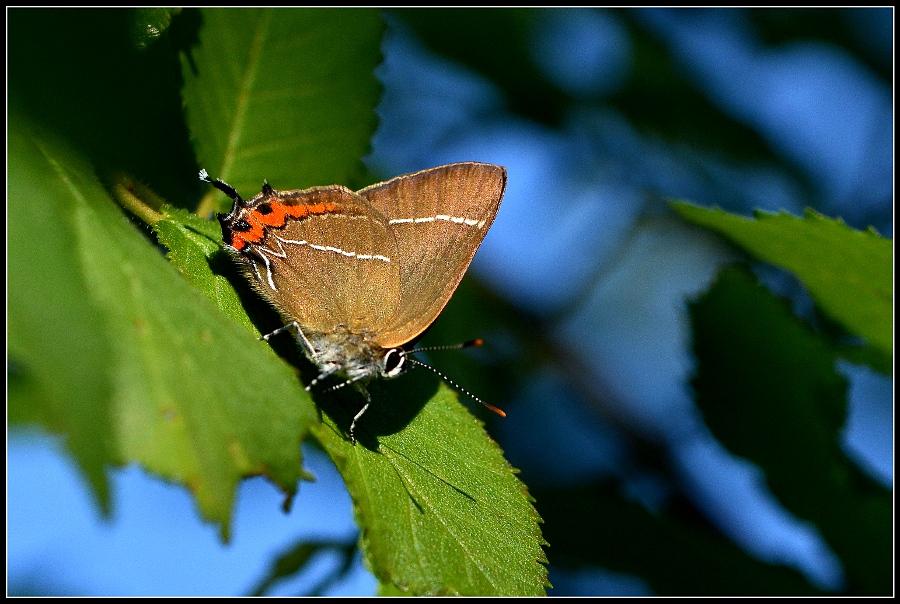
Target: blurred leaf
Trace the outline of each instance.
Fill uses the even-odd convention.
[[[411,595],[543,595],[546,578],[538,516],[525,489],[494,443],[486,435],[480,423],[461,406],[448,388],[422,372],[412,373],[394,381],[370,384],[373,403],[358,425],[359,445],[350,445],[344,434],[362,398],[352,397],[340,404],[327,400],[318,401],[328,415],[315,433],[345,478],[362,531],[361,543],[371,569],[383,584],[392,584]]]
[[[317,185],[337,184],[352,185],[352,178],[362,173],[360,158],[366,154],[377,122],[374,110],[382,90],[373,73],[381,58],[379,47],[384,26],[377,11],[358,9],[202,9],[199,43],[181,56],[185,83],[183,95],[189,125],[200,163],[213,177],[225,180],[248,198],[259,191],[264,178],[277,189],[297,189]],[[210,191],[217,199],[225,201],[224,194]]]
[[[195,163],[184,121],[179,91],[182,83],[172,34],[177,28],[181,32],[177,40],[189,43],[191,35],[186,21],[181,14],[162,38],[145,50],[136,49],[132,34],[137,12],[133,9],[61,8],[13,8],[8,11],[8,88],[27,101],[22,108],[34,123],[62,138],[86,157],[101,175],[109,171],[122,171],[143,182],[150,182],[161,196],[184,206],[185,198],[193,202],[198,191],[205,190],[196,178]],[[36,32],[40,32],[40,43],[35,43]]]
[[[343,559],[340,566],[322,580],[319,585],[310,591],[309,595],[314,596],[323,595],[326,589],[349,572],[351,568],[354,555],[357,550],[355,543],[347,543],[332,541],[300,541],[288,550],[278,556],[261,582],[251,591],[250,596],[262,596],[267,594],[276,584],[285,579],[293,577],[305,569],[309,561],[317,554],[331,551],[339,553]]]
[[[635,18],[633,12],[591,8],[571,9],[446,8],[420,9],[392,9],[393,14],[415,33],[419,41],[431,51],[455,61],[485,76],[503,92],[510,111],[535,121],[557,127],[584,110],[585,106],[610,107],[623,116],[637,129],[681,143],[685,142],[721,153],[725,148],[732,156],[755,161],[780,162],[757,133],[724,113],[700,90],[661,41]],[[613,21],[625,31],[630,49],[630,73],[621,89],[588,102],[584,99],[574,99],[551,82],[534,60],[535,50],[542,29],[562,11],[603,12],[603,18]]]
[[[315,416],[314,408],[293,374],[269,349],[219,312],[177,274],[114,205],[83,158],[55,139],[21,130],[15,136],[17,161],[12,163],[10,190],[25,199],[41,198],[71,227],[41,237],[42,245],[56,250],[43,274],[60,277],[40,287],[34,276],[23,275],[10,296],[16,307],[35,310],[12,315],[11,351],[21,351],[29,380],[41,387],[41,398],[32,397],[30,414],[45,421],[50,429],[62,410],[78,420],[63,426],[80,463],[91,471],[102,463],[141,463],[153,472],[186,485],[196,496],[203,515],[221,524],[226,536],[236,484],[244,476],[266,474],[288,494],[294,494],[300,471],[299,443]],[[21,271],[32,265],[35,256],[24,254],[33,218],[20,211],[10,222],[10,233],[25,244],[11,254],[10,267]],[[34,322],[33,312],[47,306],[45,299],[59,305],[49,317],[61,312],[73,322],[76,339],[70,342],[67,326]],[[80,335],[78,326],[88,324],[104,333],[95,346],[79,352],[89,334]],[[89,405],[70,391],[82,383],[88,386]],[[47,352],[56,348],[66,353],[64,361]],[[83,284],[85,295],[75,295],[78,282]],[[102,320],[86,310],[85,299]],[[60,367],[47,367],[48,361],[57,361]],[[103,374],[113,379],[104,387]],[[92,441],[89,450],[79,444]],[[65,380],[70,372],[79,377]]]
[[[9,423],[41,422],[47,429],[66,435],[65,444],[85,474],[104,512],[110,512],[110,491],[104,468],[114,458],[113,415],[110,398],[113,390],[114,357],[101,310],[91,298],[77,252],[79,243],[71,209],[81,193],[62,171],[63,166],[89,179],[90,168],[75,154],[61,147],[42,145],[33,138],[22,115],[10,107],[8,137],[8,361],[9,383],[8,417]]]
[[[173,17],[183,9],[176,8],[142,7],[135,9],[132,27],[132,37],[136,48],[143,50],[149,47],[159,39],[171,25]]]
[[[838,355],[852,363],[860,365],[866,365],[879,372],[886,375],[891,375],[893,371],[892,355],[870,345],[857,346],[840,344],[835,344],[834,348]]]
[[[546,523],[545,534],[552,546],[553,563],[577,568],[591,565],[638,576],[649,584],[657,595],[666,596],[810,595],[820,593],[795,570],[756,560],[727,538],[704,523],[686,522],[667,513],[653,514],[640,505],[626,500],[606,484],[583,487],[538,491],[537,500]]]
[[[835,357],[829,346],[793,315],[786,301],[775,298],[744,269],[735,268],[724,270],[710,290],[690,307],[697,369],[693,383],[698,403],[712,432],[733,452],[754,462],[762,468],[772,491],[795,515],[813,522],[843,562],[850,594],[890,594],[892,587],[892,515],[891,493],[865,478],[841,450],[841,436],[846,414],[846,382],[835,370]]]
[[[543,123],[556,124],[562,119],[567,96],[546,80],[531,59],[529,47],[532,42],[531,35],[536,23],[546,14],[545,10],[496,8],[461,9],[457,8],[396,9],[391,12],[414,31],[420,41],[432,51],[456,61],[486,76],[504,91],[511,111]]]
[[[766,45],[775,46],[796,43],[808,43],[813,40],[824,42],[852,53],[854,60],[863,62],[883,79],[886,84],[891,85],[893,78],[893,61],[890,53],[876,54],[872,46],[868,44],[859,26],[860,21],[869,23],[878,19],[885,20],[884,32],[890,32],[893,16],[891,7],[874,7],[824,8],[820,7],[768,8],[746,9],[747,14],[757,33]]]
[[[625,86],[608,99],[609,104],[640,131],[672,141],[682,148],[687,145],[719,154],[727,153],[731,158],[747,163],[778,164],[781,169],[797,175],[790,166],[786,165],[775,155],[758,132],[732,117],[711,100],[694,77],[656,32],[650,30],[637,15],[635,9],[622,9],[614,12],[627,29],[633,53],[630,77]]]
[[[685,203],[674,203],[673,207],[686,219],[716,231],[758,258],[792,272],[805,284],[814,300],[822,310],[851,333],[860,336],[887,355],[892,355],[893,321],[893,279],[892,241],[870,231],[862,232],[852,229],[839,220],[831,220],[809,209],[803,219],[785,213],[773,214],[757,212],[755,221],[717,209],[708,209]]]

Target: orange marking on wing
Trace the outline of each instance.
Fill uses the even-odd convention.
[[[305,218],[308,214],[308,210],[306,205],[301,203],[302,204],[288,205],[282,204],[281,206],[287,215],[297,218]]]
[[[246,240],[254,242],[261,240],[265,234],[265,230],[264,217],[257,212],[248,212],[246,215],[246,221],[250,224],[251,229],[242,233],[242,235]]]
[[[271,210],[267,215],[257,211],[253,212],[265,226],[275,227],[279,227],[284,225],[286,218],[285,208],[281,205],[277,204],[273,204],[269,206]]]
[[[325,202],[320,202],[313,205],[308,206],[310,213],[317,214],[324,214],[334,212],[337,208],[337,205]]]
[[[273,227],[277,228],[285,225],[288,217],[301,219],[313,214],[319,215],[337,211],[340,207],[334,203],[320,202],[315,204],[295,203],[297,204],[270,203],[270,213],[263,213],[255,208],[245,210],[241,217],[251,228],[245,231],[231,231],[232,242],[231,246],[240,252],[248,245],[258,244],[265,237],[267,228]]]

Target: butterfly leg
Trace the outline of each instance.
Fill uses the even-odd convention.
[[[276,329],[273,331],[258,338],[259,340],[263,340],[268,342],[270,338],[281,333],[290,329],[295,329],[298,333],[302,334],[298,323],[294,321]]]
[[[349,435],[351,444],[356,445],[355,428],[358,421],[370,406],[371,402],[371,397],[365,387],[358,387],[359,391],[364,395],[366,402],[359,412],[354,416],[349,429]]]
[[[317,352],[307,337],[306,337],[297,321],[294,321],[276,329],[270,333],[264,335],[257,339],[264,340],[268,342],[270,338],[283,332],[292,329],[296,331],[298,341],[302,343],[305,352],[308,358],[314,359],[317,353]],[[320,378],[330,374],[333,371],[330,371],[320,376]]]

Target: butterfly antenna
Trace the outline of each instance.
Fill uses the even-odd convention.
[[[471,340],[459,344],[451,345],[435,346],[419,348],[403,352],[403,356],[414,354],[421,352],[447,350],[457,350],[465,348],[482,346],[484,343],[483,339],[479,338]]]
[[[233,187],[218,178],[214,179],[210,177],[205,169],[201,169],[199,173],[200,180],[211,184],[216,188],[223,192],[240,205],[244,205],[244,201]]]
[[[449,383],[455,388],[461,391],[475,401],[502,417],[506,417],[506,413],[502,410],[494,406],[487,403],[456,383],[441,372],[433,367],[409,357],[407,352],[406,356],[407,360],[415,365],[426,368],[433,372]],[[460,345],[446,346],[422,349],[418,349],[410,352],[417,352],[426,350],[462,348],[466,343]]]

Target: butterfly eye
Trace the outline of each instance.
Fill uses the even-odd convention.
[[[384,361],[384,367],[381,374],[385,377],[394,377],[398,375],[403,371],[405,358],[399,349],[391,349],[385,354]]]

